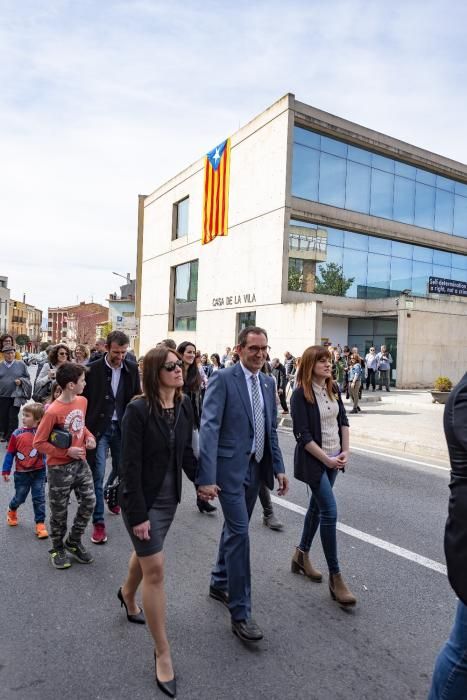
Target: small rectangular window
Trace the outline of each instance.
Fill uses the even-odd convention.
[[[173,329],[178,330],[196,330],[197,301],[198,281],[198,260],[194,260],[183,264],[173,268]]]
[[[187,197],[177,202],[173,206],[173,221],[172,228],[173,232],[172,239],[177,239],[182,238],[188,235],[189,227],[188,221],[189,219],[189,197]]]

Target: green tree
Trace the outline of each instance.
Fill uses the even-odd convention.
[[[30,339],[28,335],[24,334],[19,334],[16,338],[16,344],[22,347],[26,346],[30,341]]]
[[[333,262],[330,262],[319,266],[319,276],[316,278],[315,293],[320,294],[324,294],[336,296],[346,296],[347,292],[354,282],[355,278],[347,278],[344,276],[343,267]]]
[[[289,267],[288,274],[288,289],[291,291],[302,291],[302,274],[295,269]]]
[[[102,323],[101,329],[102,337],[105,339],[110,332],[112,332],[113,328],[112,327],[112,323],[109,321],[103,324]]]

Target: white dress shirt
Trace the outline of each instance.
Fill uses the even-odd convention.
[[[119,384],[122,370],[122,365],[116,368],[110,365],[107,359],[107,355],[105,355],[105,363],[112,371],[111,386],[114,397],[116,399]],[[118,420],[116,408],[112,416],[112,420]]]

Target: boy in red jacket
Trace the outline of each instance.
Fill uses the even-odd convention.
[[[46,454],[48,472],[50,519],[50,531],[53,547],[50,551],[50,559],[53,566],[58,569],[70,568],[71,564],[68,554],[81,563],[91,564],[93,558],[81,543],[81,538],[94,510],[95,500],[93,477],[86,459],[86,449],[94,449],[96,445],[94,437],[85,426],[87,399],[80,396],[85,386],[85,366],[65,361],[57,370],[56,380],[63,392],[50,406],[45,414],[37,431],[34,441],[34,446],[37,450]],[[55,428],[70,434],[70,448],[60,448],[50,442],[50,437]],[[78,503],[78,509],[71,528],[66,539],[68,506],[71,491],[75,492]]]
[[[44,524],[45,518],[45,490],[46,472],[44,455],[38,452],[33,443],[37,428],[44,412],[42,404],[32,403],[24,406],[22,419],[23,427],[14,430],[9,441],[2,469],[2,477],[5,482],[9,482],[12,467],[15,460],[15,471],[14,475],[15,493],[9,505],[7,516],[7,524],[15,527],[18,523],[17,510],[26,500],[31,491],[36,526],[35,527],[36,536],[40,539],[48,538],[48,533]]]

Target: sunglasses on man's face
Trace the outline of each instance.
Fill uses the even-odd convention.
[[[178,360],[174,362],[168,362],[163,365],[163,367],[166,371],[171,372],[173,372],[178,366],[178,368],[182,368],[184,363],[180,360]]]

